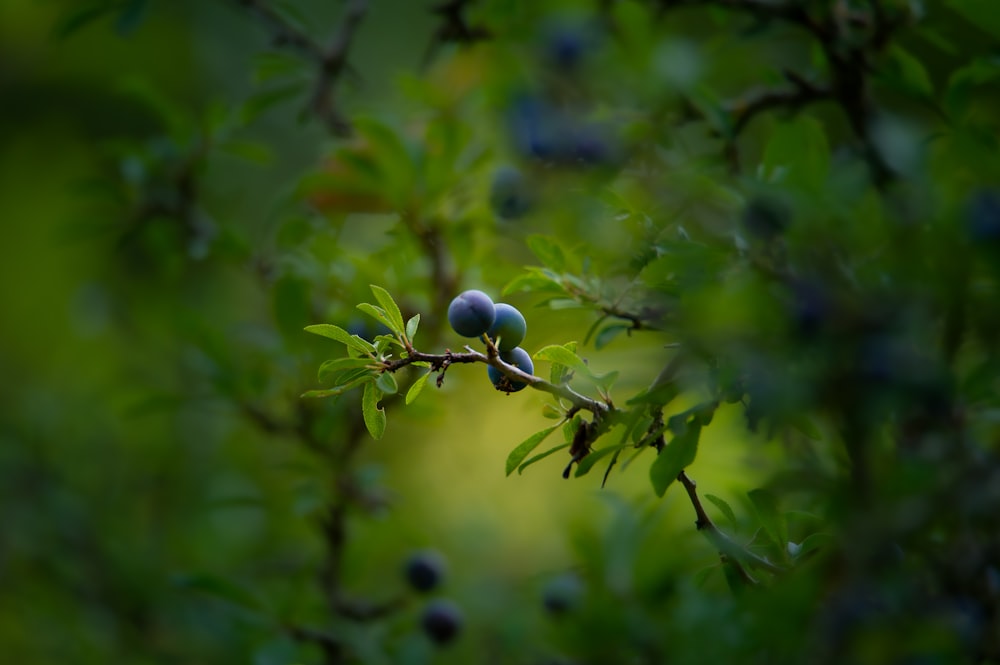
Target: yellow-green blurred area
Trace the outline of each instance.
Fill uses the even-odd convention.
[[[913,424],[887,374],[905,371],[929,404],[941,396],[992,408],[997,261],[985,248],[971,260],[962,217],[971,191],[998,183],[995,25],[972,27],[984,4],[964,1],[887,51],[872,103],[888,111],[861,148],[850,120],[828,100],[799,115],[762,113],[736,138],[721,100],[767,85],[803,85],[780,73],[788,61],[829,73],[809,35],[713,7],[683,9],[664,22],[650,2],[479,2],[465,8],[470,35],[422,2],[373,0],[353,40],[345,70],[326,99],[310,47],[294,46],[296,34],[328,49],[353,2],[0,0],[0,661],[14,663],[595,663],[670,662],[663,643],[669,635],[677,662],[708,662],[754,652],[758,662],[793,662],[802,643],[850,633],[857,662],[879,662],[885,641],[851,633],[836,621],[865,623],[868,604],[810,624],[828,597],[867,600],[856,561],[807,571],[770,595],[732,595],[733,567],[696,528],[695,506],[678,482],[658,499],[649,475],[658,448],[629,445],[656,427],[631,403],[679,356],[678,393],[662,413],[702,432],[689,468],[708,514],[741,546],[767,552],[768,513],[747,494],[780,478],[781,558],[847,512],[845,432],[865,432],[875,474],[891,469],[881,492],[904,499],[938,467],[915,453],[896,469],[894,429]],[[346,347],[302,330],[324,322],[368,338],[383,332],[355,306],[373,300],[372,284],[388,289],[406,317],[422,315],[414,346],[425,354],[484,347],[451,331],[445,315],[451,297],[479,288],[526,315],[526,351],[570,343],[596,376],[619,372],[608,399],[642,424],[617,422],[596,446],[623,448],[605,481],[610,455],[578,478],[566,449],[506,475],[510,451],[546,426],[554,397],[534,389],[506,395],[492,387],[484,364],[452,364],[405,407],[403,393],[426,369],[398,371],[399,394],[384,397],[387,431],[376,441],[366,432],[361,388],[318,401],[300,395],[333,387],[316,370]],[[420,616],[432,596],[459,604],[466,624],[455,643],[438,651],[421,631]],[[407,586],[403,562],[419,549],[437,550],[448,561],[444,585],[425,596]],[[951,655],[962,637],[934,617],[884,633],[924,639],[928,653]],[[969,312],[968,332],[942,369],[935,354],[941,310]],[[587,580],[576,615],[545,609],[547,588],[568,575]],[[894,187],[875,188],[869,172],[876,143],[898,176]],[[759,193],[796,220],[785,230],[780,211],[747,223],[745,210]],[[932,510],[921,503],[891,525],[903,532]],[[617,31],[596,32],[592,14],[607,4]],[[559,426],[530,455],[573,439]],[[341,137],[324,99],[355,129]],[[598,399],[595,384],[578,375],[572,388]],[[929,540],[949,542],[949,524],[934,523]],[[851,537],[880,535],[883,525],[865,522]],[[497,185],[501,173],[520,179],[512,196]],[[995,417],[979,422],[986,439],[995,435]],[[549,379],[550,362],[537,360],[534,373]],[[947,96],[947,123],[934,104]]]

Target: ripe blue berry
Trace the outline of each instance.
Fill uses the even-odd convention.
[[[462,336],[471,338],[478,337],[487,332],[495,320],[495,310],[493,302],[489,296],[480,290],[467,290],[455,297],[449,305],[448,318],[450,324],[455,332]]]
[[[529,374],[533,374],[533,364],[530,356],[525,350],[520,347],[516,347],[508,352],[500,352],[500,359],[509,364],[513,365],[524,372]],[[502,390],[508,392],[516,392],[521,390],[528,385],[520,381],[513,381],[509,379],[497,369],[492,366],[488,366],[487,370],[489,379],[498,390]]]
[[[500,341],[498,348],[501,352],[512,350],[522,342],[526,334],[526,322],[524,316],[514,307],[505,303],[496,303],[495,308],[495,319],[487,334],[495,342],[499,337]]]

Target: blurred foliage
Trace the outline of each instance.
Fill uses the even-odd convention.
[[[1000,307],[1000,24],[989,0],[594,0],[450,0],[438,3],[292,0],[13,2],[0,5],[0,297],[5,319],[0,329],[0,648],[10,662],[419,663],[1000,663]],[[488,347],[451,332],[445,314],[454,295],[474,287],[523,311],[538,390],[494,391],[483,363],[516,379]],[[414,556],[425,557],[434,582],[411,587]]]

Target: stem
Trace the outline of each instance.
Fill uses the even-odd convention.
[[[502,361],[497,354],[489,356],[466,347],[467,353],[454,353],[449,350],[443,354],[430,354],[413,350],[407,357],[396,360],[382,362],[382,371],[394,372],[415,362],[425,362],[430,364],[432,371],[442,371],[452,364],[484,363],[498,369],[511,380],[528,384],[531,388],[545,392],[569,401],[577,410],[586,410],[598,416],[603,416],[613,410],[607,404],[587,397],[578,393],[565,384],[556,385]]]
[[[754,553],[733,540],[716,526],[705,510],[696,491],[696,483],[682,470],[677,479],[685,488],[696,515],[696,528],[705,534],[708,539],[718,550],[722,554],[730,558],[731,562],[735,565],[744,579],[753,580],[746,570],[742,568],[743,564],[775,574],[785,573],[785,569]]]

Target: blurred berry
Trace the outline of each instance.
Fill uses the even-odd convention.
[[[422,550],[411,554],[405,563],[404,570],[405,577],[413,589],[420,592],[428,592],[436,588],[441,584],[446,572],[446,563],[444,558],[440,553],[430,550]]]
[[[584,590],[583,583],[577,575],[572,573],[565,573],[550,580],[545,586],[542,593],[543,604],[547,611],[554,615],[562,615],[576,608],[581,600]]]
[[[432,641],[440,645],[447,644],[457,637],[461,630],[463,623],[463,616],[460,608],[452,601],[445,599],[436,599],[429,602],[425,608],[421,618],[421,625],[424,631]]]

